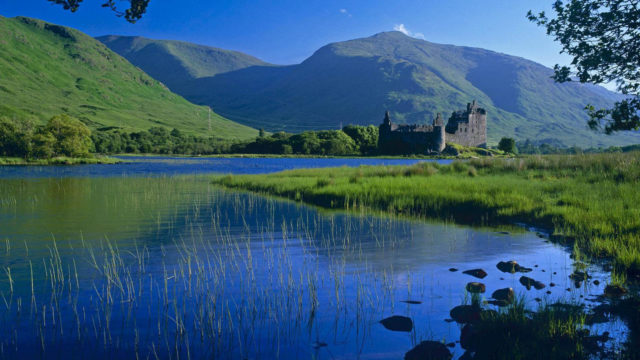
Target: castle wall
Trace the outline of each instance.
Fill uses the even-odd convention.
[[[477,108],[475,102],[469,105],[466,112],[454,112],[448,122],[446,128],[446,143],[454,143],[465,146],[478,147],[482,147],[486,146],[486,113],[484,109]]]
[[[379,128],[379,149],[382,153],[391,154],[419,153],[424,154],[439,152],[443,151],[447,143],[454,143],[465,146],[480,147],[486,146],[486,111],[478,107],[475,101],[468,104],[466,110],[454,112],[449,119],[445,128],[440,113],[436,118],[433,125],[398,125],[391,122],[388,112]]]
[[[411,126],[404,126],[392,125],[392,127],[387,127],[380,125],[379,146],[383,153],[392,154],[418,153],[424,154],[444,151],[445,143],[445,132],[443,126],[421,126],[416,129]]]

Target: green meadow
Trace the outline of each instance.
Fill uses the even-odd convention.
[[[435,218],[473,224],[522,223],[544,229],[550,233],[552,239],[574,246],[574,250],[594,260],[611,260],[616,270],[635,276],[640,273],[640,242],[637,234],[640,226],[640,194],[637,187],[640,176],[640,153],[560,156],[535,156],[507,159],[475,159],[467,161],[456,161],[449,165],[426,162],[411,166],[379,166],[369,167],[295,170],[263,175],[232,175],[216,177],[214,183],[229,188],[246,190],[294,199],[329,208],[375,211],[419,217]]]

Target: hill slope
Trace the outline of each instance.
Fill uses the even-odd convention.
[[[197,78],[207,77],[253,66],[267,66],[270,65],[254,57],[239,52],[199,45],[181,41],[163,40],[156,40],[138,37],[108,35],[96,38],[115,52],[129,60],[133,64],[141,68],[149,75],[162,82],[174,91],[179,90],[184,83]]]
[[[452,111],[464,108],[467,102],[476,99],[489,111],[489,142],[495,144],[503,136],[564,145],[597,146],[638,143],[640,138],[636,133],[608,136],[594,133],[587,129],[584,106],[589,103],[599,106],[608,106],[619,96],[600,87],[578,84],[556,84],[551,78],[552,70],[529,60],[482,49],[436,44],[406,36],[398,32],[386,32],[371,37],[331,44],[322,48],[301,64],[281,67],[256,65],[210,76],[191,79],[180,85],[179,93],[194,102],[213,106],[222,115],[245,124],[270,130],[295,131],[336,128],[341,124],[379,124],[387,108],[397,122],[428,123],[438,111],[447,117]]]
[[[153,126],[175,127],[189,132],[208,133],[208,111],[205,107],[197,106],[169,91],[166,87],[143,72],[93,38],[76,30],[25,17],[9,18],[0,17],[0,115],[28,117],[42,123],[55,114],[64,113],[77,117],[92,128],[117,127],[128,129],[147,129]],[[257,131],[223,118],[216,114],[212,114],[212,135],[239,138],[257,136]]]

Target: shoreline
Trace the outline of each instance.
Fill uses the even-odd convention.
[[[0,157],[0,166],[50,166],[73,165],[83,165],[106,164],[117,164],[125,162],[116,158],[104,156],[97,156],[93,158],[80,158],[60,157],[56,157],[49,159],[35,159],[27,160],[22,158],[8,157]]]

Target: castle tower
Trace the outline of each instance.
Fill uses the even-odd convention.
[[[385,113],[385,117],[383,121],[383,124],[386,125],[391,126],[391,123],[389,111],[386,111]]]
[[[435,119],[434,120],[433,125],[436,126],[444,126],[444,121],[441,113],[437,113],[437,115]]]

